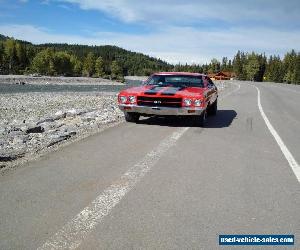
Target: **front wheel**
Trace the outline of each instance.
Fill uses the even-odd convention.
[[[140,115],[136,113],[131,113],[125,112],[125,120],[128,122],[134,122],[134,123],[138,122]]]
[[[195,118],[195,123],[197,126],[204,127],[206,122],[207,114],[207,113],[205,109],[200,116],[193,117]]]
[[[217,114],[217,100],[215,100],[215,102],[211,105],[209,106],[208,111],[208,115],[213,115],[213,116]]]

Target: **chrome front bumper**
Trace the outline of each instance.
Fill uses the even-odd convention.
[[[203,111],[203,108],[198,107],[193,108],[183,107],[179,108],[161,107],[138,106],[136,106],[138,105],[119,105],[120,110],[124,112],[131,112],[149,115],[159,115],[166,116],[170,115],[177,116],[181,116],[192,115],[190,116],[197,115],[201,115]]]

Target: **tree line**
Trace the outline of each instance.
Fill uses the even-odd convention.
[[[290,52],[286,53],[283,59],[276,55],[272,55],[268,58],[263,54],[257,54],[253,52],[249,54],[244,52],[238,51],[234,58],[233,63],[233,71],[235,72],[238,79],[243,80],[265,81],[276,82],[283,83],[281,82],[289,83],[300,84],[300,53],[293,50]]]
[[[28,42],[16,40],[6,37],[0,35],[0,74],[35,74],[51,76],[77,76],[100,77],[121,80],[127,75],[148,75],[156,71],[170,71],[173,66],[163,61],[140,53],[133,52],[114,46],[93,46],[79,45],[57,44],[50,44],[34,45]]]
[[[268,82],[289,83],[300,84],[300,53],[293,50],[285,54],[285,55],[282,59],[277,55],[272,55],[267,58],[265,54],[249,53],[238,51],[232,60],[224,56],[221,61],[213,58],[209,64],[197,65],[174,65],[174,71],[182,71],[206,73],[207,74],[220,72],[221,71],[229,73],[239,80],[257,81],[260,82],[264,81]]]
[[[216,73],[220,71],[231,72],[237,79],[242,80],[281,82],[300,84],[300,53],[293,50],[289,52],[282,58],[277,55],[272,55],[267,58],[265,54],[249,53],[238,51],[232,60],[224,56],[221,61],[213,58],[210,63],[204,64],[179,64],[173,65],[156,58],[151,57],[140,53],[133,52],[114,46],[90,46],[84,45],[50,44],[34,45],[25,41],[16,40],[0,35],[0,74],[34,74],[54,76],[77,76],[100,77],[121,80],[127,75],[149,75],[153,72],[162,71],[181,71],[205,73]]]

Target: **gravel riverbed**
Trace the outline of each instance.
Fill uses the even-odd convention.
[[[93,92],[91,93],[32,93],[4,94],[0,95],[0,168],[7,168],[31,159],[42,153],[48,152],[68,140],[81,138],[98,131],[112,124],[118,123],[124,115],[117,107],[116,93],[101,93]]]

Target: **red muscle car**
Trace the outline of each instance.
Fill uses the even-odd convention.
[[[182,72],[163,72],[153,74],[144,82],[142,86],[129,88],[120,92],[118,96],[118,100],[119,108],[124,112],[126,121],[131,122],[137,122],[140,116],[151,116],[155,115],[160,116],[193,116],[198,125],[203,126],[207,115],[216,115],[217,109],[217,104],[218,92],[217,88],[209,77],[203,74]]]

